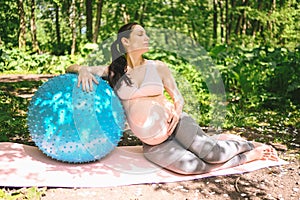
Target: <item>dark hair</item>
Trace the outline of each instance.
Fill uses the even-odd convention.
[[[122,37],[129,38],[133,27],[139,23],[132,22],[124,25],[120,28],[118,32],[117,39],[112,43],[111,47],[112,61],[110,65],[109,66],[108,77],[108,81],[111,87],[115,89],[115,90],[119,89],[120,85],[120,84],[123,80],[128,85],[132,85],[132,83],[130,79],[126,74],[127,69],[127,61],[125,56],[126,52],[126,51],[121,41]]]

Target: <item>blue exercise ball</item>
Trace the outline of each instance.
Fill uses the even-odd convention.
[[[93,84],[93,92],[84,92],[81,87],[77,87],[77,74],[65,74],[54,77],[38,88],[32,99],[28,108],[28,112],[27,121],[30,134],[37,147],[44,153],[54,159],[65,162],[76,163],[80,163],[89,162],[101,159],[112,151],[116,147],[122,136],[125,122],[125,116],[123,108],[118,98],[112,89],[105,80],[97,77],[99,84]]]

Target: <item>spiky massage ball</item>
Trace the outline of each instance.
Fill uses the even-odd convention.
[[[94,88],[92,92],[85,92],[80,88],[77,87],[77,75],[73,74],[64,74],[51,79],[39,87],[32,99],[28,108],[28,114],[27,121],[31,137],[39,149],[44,153],[54,159],[65,162],[76,163],[88,162],[98,160],[110,153],[117,145],[122,135],[125,121],[125,116],[122,105],[112,89],[103,79],[97,78],[100,84],[93,84]]]

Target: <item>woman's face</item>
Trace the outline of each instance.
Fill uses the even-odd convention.
[[[132,31],[129,38],[124,38],[124,42],[123,43],[127,51],[127,53],[142,53],[140,54],[146,53],[149,49],[149,38],[146,33],[145,29],[141,26],[139,25],[135,25],[132,29]]]

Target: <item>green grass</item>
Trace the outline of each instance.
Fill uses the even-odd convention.
[[[42,83],[41,81],[22,81],[20,82],[16,82],[0,83],[0,125],[1,123],[0,130],[0,141],[4,142],[11,141],[25,143],[29,143],[30,139],[29,133],[28,131],[26,117],[27,119],[27,109],[30,101],[30,97]]]
[[[0,199],[9,200],[19,200],[24,199],[37,200],[41,199],[41,198],[44,194],[45,196],[46,188],[44,188],[30,187],[30,188],[12,189],[4,189],[6,188],[0,189]]]

